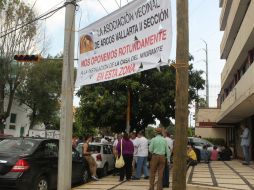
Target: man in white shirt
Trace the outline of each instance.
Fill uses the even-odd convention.
[[[164,136],[169,147],[171,152],[173,151],[173,139],[172,139],[170,134],[167,132],[166,131]]]
[[[108,143],[108,142],[103,134],[101,141],[101,143]]]
[[[134,146],[133,160],[132,165],[132,171],[136,170],[135,169],[135,165],[137,162],[137,150],[136,145],[135,147],[137,136],[136,138],[137,134],[136,136],[136,131],[134,131],[130,133],[130,139],[132,142]]]
[[[165,188],[169,187],[169,179],[170,175],[169,177],[170,171],[170,161],[168,161],[164,169],[163,178],[163,187],[167,187]],[[171,154],[173,150],[173,140],[170,135],[168,131],[164,131],[164,137],[166,141],[170,151]]]
[[[141,130],[138,134],[138,136],[135,141],[134,148],[137,148],[137,164],[136,175],[132,178],[135,180],[139,180],[141,176],[142,169],[143,167],[144,177],[146,179],[150,178],[149,177],[147,165],[148,151],[148,141],[144,136],[143,132]]]

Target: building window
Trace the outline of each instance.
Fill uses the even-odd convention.
[[[16,120],[17,114],[11,113],[10,119],[10,123],[16,123]]]
[[[16,128],[16,126],[14,125],[9,125],[9,129],[15,130]]]

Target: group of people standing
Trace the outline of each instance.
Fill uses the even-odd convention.
[[[138,132],[138,134],[135,132],[130,133],[130,135],[124,132],[123,136],[119,135],[118,136],[113,145],[114,154],[119,157],[122,152],[122,154],[125,164],[120,170],[120,181],[123,181],[126,176],[126,180],[140,180],[143,170],[144,179],[149,179],[150,186],[149,190],[154,190],[154,185],[156,172],[158,172],[158,176],[157,189],[161,190],[165,187],[169,187],[169,178],[170,158],[173,147],[173,140],[169,136],[168,132],[164,132],[162,128],[155,128],[156,136],[149,142],[145,137],[143,131]],[[150,173],[148,170],[148,158],[151,157],[150,164]],[[136,170],[134,173],[135,167],[136,165]],[[122,151],[120,150],[122,146]]]

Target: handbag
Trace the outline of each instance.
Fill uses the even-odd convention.
[[[121,142],[121,152],[120,157],[119,155],[116,159],[115,165],[115,168],[122,168],[125,164],[122,154],[122,139]]]

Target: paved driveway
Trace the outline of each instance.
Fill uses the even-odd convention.
[[[187,177],[186,182],[189,190],[202,189],[206,190],[211,189],[239,190],[254,190],[254,165],[247,166],[243,165],[237,160],[224,162],[218,161],[210,162],[210,164],[206,164],[202,163],[194,167],[190,167],[187,173]],[[119,177],[113,176],[109,176],[104,178],[99,181],[94,181],[72,189],[75,190],[82,190],[86,189],[95,190],[148,190],[149,185],[149,181],[144,179],[136,181],[129,181],[119,182]],[[168,190],[173,188],[164,188],[164,190]],[[170,182],[172,179],[170,176]]]

